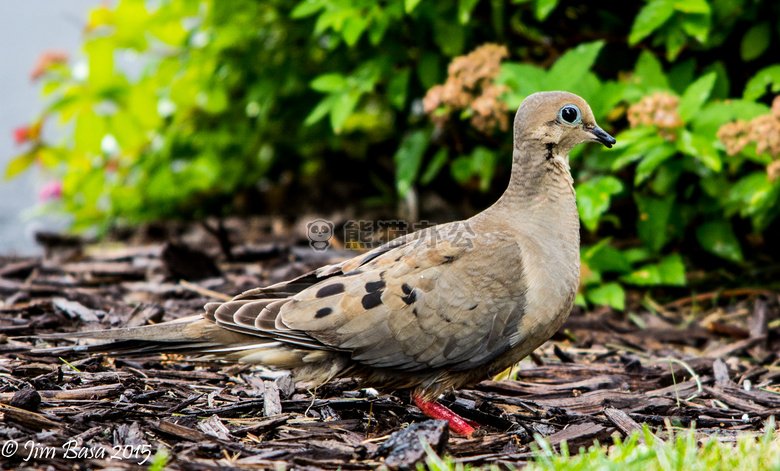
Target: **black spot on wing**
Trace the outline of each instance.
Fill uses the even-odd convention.
[[[376,291],[385,287],[385,282],[382,280],[378,280],[380,281],[369,282],[365,284],[365,289],[367,293],[371,293]]]
[[[332,283],[334,284],[327,285],[319,289],[316,294],[316,298],[322,298],[344,292],[345,286],[341,283]]]
[[[380,289],[367,294],[361,299],[361,303],[364,309],[369,310],[373,308],[382,304],[381,297],[383,291]]]
[[[325,317],[329,315],[333,312],[333,309],[329,307],[325,307],[320,309],[316,312],[314,317],[317,318],[321,318]]]
[[[401,288],[404,295],[400,298],[408,305],[409,305],[415,302],[417,298],[416,292],[411,288],[408,284],[404,283]]]

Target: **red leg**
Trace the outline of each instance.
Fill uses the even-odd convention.
[[[465,419],[446,407],[435,401],[429,401],[413,394],[412,398],[415,404],[420,408],[424,415],[434,419],[439,419],[448,421],[450,430],[454,433],[460,435],[470,436],[475,430]]]

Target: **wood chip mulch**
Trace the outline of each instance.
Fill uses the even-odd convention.
[[[39,258],[0,257],[0,469],[148,469],[152,456],[162,447],[169,450],[168,468],[185,470],[294,469],[337,469],[412,468],[426,457],[420,436],[439,454],[450,454],[457,462],[477,465],[495,463],[519,466],[533,458],[534,435],[546,437],[555,447],[565,440],[573,452],[594,442],[610,443],[614,434],[625,436],[645,424],[662,439],[670,428],[697,426],[697,433],[732,441],[738,433],[761,434],[768,419],[780,413],[780,312],[777,293],[757,289],[703,294],[661,306],[647,299],[647,310],[627,315],[607,310],[585,313],[577,309],[554,339],[506,375],[512,379],[485,381],[474,387],[447,393],[440,402],[483,426],[475,439],[450,436],[443,422],[427,420],[403,392],[379,393],[347,378],[311,390],[307,384],[294,384],[289,374],[254,366],[191,360],[176,356],[121,359],[70,354],[60,357],[30,353],[30,348],[53,346],[35,338],[36,334],[141,325],[199,313],[204,303],[288,278],[347,255],[340,251],[317,252],[279,239],[233,247],[233,261],[214,262],[216,246],[203,250],[185,242],[135,245],[93,245],[54,238],[46,239],[47,256]]]

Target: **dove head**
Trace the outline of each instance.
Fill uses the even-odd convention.
[[[610,148],[616,140],[597,125],[590,107],[584,99],[572,93],[559,91],[533,93],[523,101],[516,114],[514,125],[514,147],[518,150],[526,143],[536,143],[545,146],[551,154],[567,156],[569,151],[577,145],[586,142],[599,142]]]

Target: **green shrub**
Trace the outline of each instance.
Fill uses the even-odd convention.
[[[60,209],[73,215],[75,230],[163,218],[188,218],[268,210],[254,206],[265,189],[288,180],[319,183],[335,178],[373,185],[367,193],[391,199],[419,186],[441,191],[456,185],[468,196],[481,201],[480,193],[498,194],[511,160],[510,114],[529,93],[564,88],[587,98],[600,124],[615,134],[619,144],[612,150],[580,145],[571,156],[584,232],[582,301],[624,308],[624,286],[683,285],[699,250],[720,257],[727,268],[755,262],[744,243],[748,233],[767,236],[778,216],[778,146],[774,140],[778,113],[770,114],[771,95],[780,92],[780,65],[776,56],[780,5],[768,0],[651,0],[644,3],[627,2],[604,9],[592,2],[525,1],[319,0],[296,1],[121,0],[114,6],[100,6],[91,12],[84,38],[84,56],[70,61],[51,56],[38,72],[47,102],[38,120],[17,137],[27,146],[6,170],[11,177],[36,162],[63,179]],[[66,139],[50,143],[39,130],[53,124],[66,125]]]

